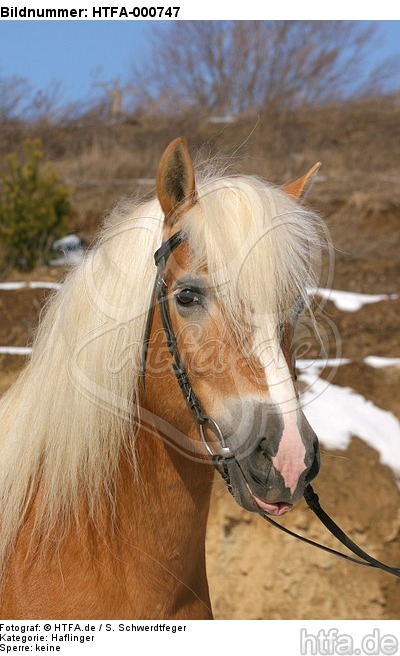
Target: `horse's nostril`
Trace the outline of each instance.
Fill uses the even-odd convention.
[[[267,447],[267,442],[265,438],[262,438],[259,442],[257,446],[257,448],[260,452],[261,451],[265,452]]]
[[[319,471],[320,466],[320,462],[318,453],[318,449],[317,451],[311,466],[308,471],[305,478],[305,482],[308,483],[312,481],[317,475]]]
[[[267,443],[267,441],[264,437],[259,444],[257,446],[256,450],[259,455],[259,457],[263,458],[264,461],[269,461],[267,462],[271,463],[271,455],[268,450]]]
[[[258,451],[263,455],[265,459],[270,459],[270,455],[268,446],[268,442],[266,438],[262,438],[257,445],[257,451]]]

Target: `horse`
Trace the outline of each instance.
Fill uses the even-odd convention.
[[[318,166],[299,179],[279,187],[252,176],[215,172],[211,163],[196,174],[185,137],[170,142],[159,162],[154,199],[121,202],[106,220],[94,245],[71,271],[45,308],[33,344],[32,356],[15,384],[0,401],[0,617],[22,619],[212,619],[205,560],[205,537],[214,473],[220,472],[238,504],[249,511],[279,517],[292,509],[320,468],[318,440],[301,409],[292,350],[293,333],[300,314],[309,304],[308,289],[314,286],[322,242],[319,217],[299,201]]]

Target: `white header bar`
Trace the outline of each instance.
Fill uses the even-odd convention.
[[[399,621],[232,621],[156,621],[80,620],[22,621],[4,620],[0,625],[0,641],[6,654],[17,651],[57,651],[63,656],[89,656],[99,654],[137,654],[160,653],[170,656],[204,656],[208,654],[228,654],[232,656],[242,656],[252,650],[262,654],[272,654],[278,656],[399,656]]]
[[[278,20],[282,19],[317,20],[325,19],[376,20],[400,20],[400,4],[390,0],[360,5],[341,0],[326,6],[318,0],[310,0],[306,2],[287,0],[283,3],[275,2],[268,3],[257,0],[215,2],[208,0],[197,2],[186,0],[128,0],[123,4],[105,0],[90,2],[83,0],[14,0],[2,1],[0,11],[0,20],[108,20],[112,21],[167,20]]]

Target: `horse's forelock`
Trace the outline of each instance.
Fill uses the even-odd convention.
[[[255,315],[261,316],[266,314],[276,317],[276,323],[283,322],[300,298],[307,304],[307,290],[315,285],[316,272],[323,249],[319,217],[315,214],[298,205],[282,191],[255,178],[237,176],[217,179],[199,186],[199,203],[184,218],[183,227],[188,237],[194,267],[206,266],[210,277],[230,319],[240,332],[243,314],[248,318]]]

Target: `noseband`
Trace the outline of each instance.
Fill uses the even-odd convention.
[[[168,258],[172,253],[184,240],[183,231],[178,231],[162,244],[154,255],[157,273],[145,330],[145,338],[143,344],[143,352],[142,387],[145,392],[145,377],[146,361],[155,301],[157,299],[168,348],[173,359],[172,366],[180,388],[187,403],[199,428],[201,438],[216,470],[221,475],[229,490],[232,494],[228,467],[230,463],[235,465],[242,471],[239,462],[227,445],[222,431],[217,422],[205,412],[191,385],[183,362],[180,356],[176,338],[171,321],[168,299],[168,289],[165,277],[165,269]],[[309,507],[329,531],[335,537],[354,554],[359,557],[357,559],[325,546],[302,536],[279,524],[260,509],[259,514],[271,524],[288,534],[300,540],[334,555],[364,566],[380,569],[400,578],[400,569],[389,566],[372,557],[353,542],[322,508],[319,502],[319,498],[309,483],[304,492],[304,499]],[[210,429],[217,437],[220,453],[215,453],[206,438],[205,433],[206,428]]]

